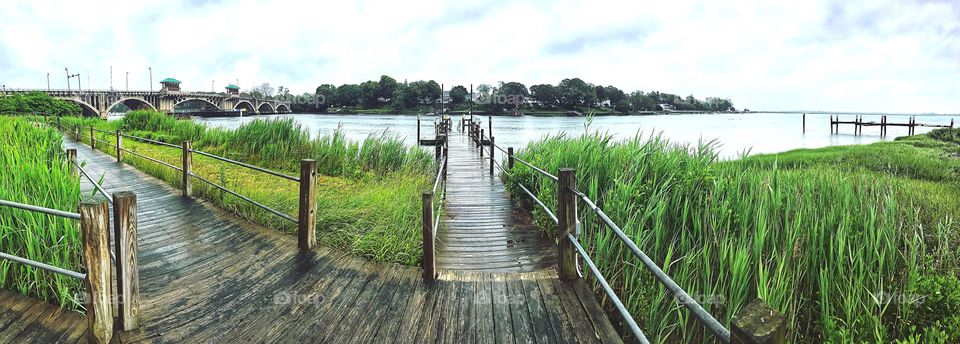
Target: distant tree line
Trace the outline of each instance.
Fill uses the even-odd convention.
[[[635,91],[627,93],[614,86],[595,85],[576,78],[561,80],[557,85],[539,84],[528,87],[518,82],[502,82],[497,86],[486,84],[478,85],[472,98],[468,89],[462,85],[452,86],[443,102],[453,109],[464,109],[472,104],[476,110],[500,112],[519,109],[580,111],[603,109],[624,113],[642,111],[676,110],[683,111],[734,111],[732,102],[728,99],[709,97],[702,100],[691,95],[684,97],[668,93]],[[316,88],[314,98],[320,100],[317,105],[320,110],[339,107],[373,109],[387,108],[398,111],[436,106],[440,101],[443,90],[435,80],[402,82],[384,74],[378,81],[372,80],[357,84],[344,84],[339,86],[324,84]]]
[[[0,114],[44,114],[56,116],[73,115],[78,115],[82,114],[82,110],[80,106],[70,101],[60,100],[41,92],[31,92],[24,94],[0,95]]]

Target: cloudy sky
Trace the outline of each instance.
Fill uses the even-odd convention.
[[[576,76],[595,84],[614,85],[625,90],[657,90],[683,95],[728,97],[739,107],[775,110],[822,110],[960,113],[960,0],[924,1],[851,0],[759,1],[578,1],[311,1],[297,2],[240,0],[218,1],[35,1],[3,0],[0,9],[0,82],[8,87],[46,87],[46,74],[51,72],[52,88],[66,87],[64,67],[82,74],[83,87],[110,88],[110,65],[115,88],[122,88],[128,70],[131,90],[149,88],[147,66],[153,67],[154,82],[169,76],[182,80],[184,89],[207,91],[213,81],[217,90],[238,79],[242,88],[263,82],[290,87],[294,93],[310,92],[321,83],[355,83],[388,74],[399,80],[433,79],[446,85],[518,81],[527,85],[556,82]]]

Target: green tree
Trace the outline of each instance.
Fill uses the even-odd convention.
[[[530,86],[531,97],[540,104],[540,106],[547,108],[555,108],[558,104],[558,93],[557,88],[549,84],[539,84]]]
[[[334,95],[335,103],[340,106],[346,106],[351,107],[359,105],[362,96],[362,92],[360,86],[355,84],[344,84],[337,88]]]
[[[509,105],[515,108],[519,108],[520,105],[524,103],[524,99],[529,98],[529,92],[524,84],[517,82],[508,82],[502,84],[499,90],[500,95],[503,95]]]
[[[393,95],[396,89],[398,84],[396,80],[391,77],[386,75],[382,75],[379,81],[379,87],[380,91],[379,96],[389,100]]]
[[[379,83],[376,81],[368,81],[360,84],[361,97],[361,101],[360,101],[364,108],[372,108],[376,107],[379,103],[378,99],[379,99],[381,95],[381,91]]]
[[[570,79],[563,79],[558,86],[558,98],[561,106],[567,109],[575,109],[579,107],[586,107],[596,103],[597,96],[593,87],[577,77]]]
[[[604,89],[604,93],[607,100],[609,100],[611,105],[615,107],[622,101],[626,100],[627,97],[625,93],[619,89],[613,86],[606,86]],[[623,112],[623,111],[617,110]]]
[[[461,85],[459,85],[452,88],[449,93],[452,103],[456,105],[464,103],[466,99],[468,92],[466,88]]]
[[[442,90],[441,86],[437,82],[433,80],[428,80],[424,85],[421,95],[423,98],[425,103],[431,104],[438,101],[442,95]]]
[[[413,108],[417,106],[419,102],[418,90],[414,88],[416,82],[407,85],[401,84],[397,85],[392,96],[392,108],[396,111],[405,110],[403,109]]]
[[[336,86],[329,84],[325,84],[318,86],[315,93],[316,97],[316,108],[324,113],[332,103],[335,102],[335,98]]]

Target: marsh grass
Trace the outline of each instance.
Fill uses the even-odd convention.
[[[0,199],[23,203],[76,213],[80,198],[80,188],[76,180],[70,177],[71,166],[67,164],[62,148],[62,137],[54,130],[37,126],[24,118],[0,116],[0,169]],[[81,271],[79,226],[75,220],[6,207],[0,207],[0,251],[10,254],[74,271]],[[59,304],[65,308],[79,310],[83,307],[76,296],[82,289],[81,282],[71,278],[0,259],[0,287]]]
[[[957,215],[955,209],[933,224],[925,223],[913,201],[930,201],[908,196],[912,186],[902,176],[922,176],[934,181],[954,178],[940,170],[954,162],[934,160],[892,165],[872,164],[878,171],[836,167],[832,149],[825,149],[821,164],[799,164],[816,158],[796,155],[796,163],[770,157],[718,163],[712,141],[690,146],[673,145],[657,135],[613,142],[608,135],[594,132],[575,137],[551,136],[530,144],[517,156],[551,172],[563,166],[576,168],[579,190],[586,192],[653,259],[712,314],[728,326],[735,313],[757,296],[786,315],[792,341],[834,342],[881,341],[910,336],[906,320],[916,308],[913,304],[885,302],[879,295],[908,295],[929,270],[928,261],[951,262],[958,258],[949,242],[958,229],[949,217]],[[639,263],[593,213],[581,205],[579,212],[582,229],[580,238],[643,329],[652,337],[667,341],[702,342],[709,334]],[[511,177],[504,175],[510,192],[519,200],[527,199],[517,186],[518,182],[533,189],[547,204],[555,205],[555,184],[519,164]],[[552,234],[556,228],[538,207],[533,210],[538,224]],[[848,167],[873,159],[854,152]]]
[[[417,148],[406,148],[399,139],[386,135],[370,136],[363,143],[346,140],[341,132],[312,139],[298,124],[288,119],[254,121],[233,130],[206,127],[191,121],[177,120],[165,115],[148,112],[131,112],[122,120],[108,121],[75,118],[63,119],[73,125],[93,126],[112,131],[120,128],[129,134],[176,144],[185,137],[193,140],[195,149],[299,176],[299,158],[312,158],[318,160],[317,233],[319,242],[326,246],[347,249],[352,253],[380,261],[414,265],[418,264],[422,255],[420,238],[420,192],[430,187],[433,159],[430,154]],[[299,185],[294,182],[199,155],[193,154],[194,173],[236,191],[269,207],[296,218],[297,214]],[[211,201],[225,209],[253,222],[288,233],[295,233],[296,225],[194,178],[193,183],[194,195]],[[177,149],[125,139],[124,148],[180,167],[181,151]],[[176,187],[181,185],[180,172],[126,153],[125,162]],[[113,143],[116,136],[97,132],[97,139]],[[89,145],[89,130],[81,131],[80,140]],[[97,148],[111,155],[115,154],[115,149],[98,144]]]

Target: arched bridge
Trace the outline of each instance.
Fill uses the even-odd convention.
[[[230,93],[200,92],[136,91],[102,90],[31,90],[27,89],[13,90],[7,89],[7,94],[16,93],[43,92],[55,98],[74,102],[82,108],[84,116],[93,116],[106,117],[110,110],[121,104],[133,110],[146,109],[151,109],[169,113],[181,113],[204,112],[229,111],[239,110],[242,115],[257,114],[291,113],[291,105],[289,101],[261,99]]]

